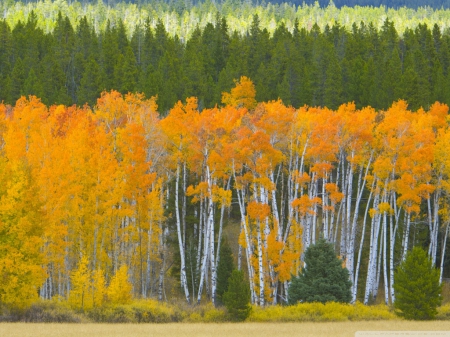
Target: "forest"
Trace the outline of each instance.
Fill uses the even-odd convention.
[[[37,288],[42,298],[67,297],[76,291],[75,275],[83,268],[99,274],[104,284],[127,265],[135,298],[162,298],[167,267],[179,282],[178,294],[191,303],[207,298],[214,303],[218,262],[223,241],[235,247],[235,258],[238,268],[246,271],[250,284],[252,302],[261,306],[284,302],[290,276],[300,271],[303,251],[321,237],[333,242],[350,273],[353,301],[358,298],[367,304],[383,287],[386,304],[394,299],[393,276],[395,266],[403,260],[409,248],[416,245],[425,247],[443,277],[449,223],[448,197],[450,173],[448,106],[437,102],[428,109],[409,110],[406,101],[396,101],[385,111],[367,107],[359,109],[351,102],[334,109],[304,106],[298,109],[283,104],[281,100],[257,103],[255,87],[249,78],[242,77],[231,91],[223,94],[221,106],[199,111],[197,98],[192,97],[175,105],[164,118],[159,116],[155,98],[146,99],[140,94],[121,95],[118,91],[104,92],[94,108],[57,105],[47,107],[35,96],[19,99],[14,107],[2,105],[0,181],[1,236],[0,257],[2,278],[0,301],[12,305],[28,303],[37,299]],[[223,239],[226,227],[229,238]]]
[[[230,29],[226,18],[216,13],[212,23],[208,23],[202,28],[197,25],[187,40],[169,34],[162,19],[158,19],[153,29],[150,18],[135,28],[131,35],[122,21],[107,24],[104,30],[97,31],[95,27],[86,17],[80,17],[75,29],[68,17],[58,14],[52,31],[46,32],[39,26],[39,16],[31,11],[27,19],[12,26],[6,20],[0,21],[0,40],[2,52],[0,58],[0,95],[5,103],[12,104],[22,95],[37,95],[46,105],[59,104],[83,106],[86,102],[92,107],[102,91],[117,90],[121,93],[142,92],[148,97],[157,95],[160,112],[165,115],[177,101],[193,96],[197,97],[200,110],[213,107],[220,102],[222,92],[229,91],[240,76],[247,76],[255,82],[258,102],[281,98],[285,104],[295,106],[326,106],[335,110],[340,104],[354,101],[358,108],[369,106],[379,109],[387,109],[394,100],[405,99],[412,109],[427,108],[436,101],[450,104],[450,92],[444,89],[450,84],[450,34],[436,23],[432,27],[420,23],[414,28],[407,28],[399,34],[393,22],[386,17],[379,29],[371,23],[358,22],[348,28],[338,23],[322,28],[314,23],[307,28],[301,27],[297,18],[291,30],[282,21],[271,35],[264,26],[258,14],[253,15],[247,35]]]
[[[52,27],[41,15],[49,2],[23,5],[30,10],[24,21],[17,14],[18,3],[0,23],[0,273],[0,305],[22,308],[40,299],[80,299],[88,291],[92,307],[101,302],[107,285],[113,298],[123,279],[130,279],[129,297],[158,299],[183,298],[186,303],[217,302],[218,269],[222,251],[232,250],[234,264],[245,273],[254,306],[286,303],[290,278],[301,270],[304,251],[321,237],[332,242],[352,281],[352,302],[372,303],[377,299],[390,305],[395,299],[393,271],[414,245],[425,248],[442,279],[450,275],[448,251],[450,171],[449,138],[450,33],[445,22],[420,23],[420,9],[408,21],[418,23],[399,31],[395,21],[380,15],[377,22],[328,22],[328,13],[345,13],[335,7],[304,6],[302,10],[316,11],[315,21],[304,22],[295,14],[290,27],[283,19],[270,29],[267,13],[255,7],[245,34],[226,15],[216,11],[202,26],[198,21],[184,37],[176,35],[177,25],[166,18],[149,17],[129,31],[127,20],[79,16],[76,20],[56,9]],[[442,10],[433,12],[441,19],[450,13]]]

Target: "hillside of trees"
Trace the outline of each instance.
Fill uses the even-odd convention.
[[[450,0],[292,0],[288,1],[278,0],[269,0],[265,1],[251,0],[213,0],[212,3],[220,6],[227,2],[232,2],[236,4],[240,4],[244,3],[253,5],[268,4],[281,4],[286,3],[293,4],[297,6],[308,5],[315,5],[315,2],[322,7],[327,7],[331,2],[337,7],[371,6],[376,7],[383,6],[397,9],[403,7],[412,8],[416,9],[420,7],[428,7],[437,9],[450,7]],[[159,1],[151,0],[102,0],[103,3],[110,6],[114,6],[121,3],[135,4],[139,6],[153,4],[156,2],[160,2],[175,8],[189,8],[207,2],[203,0],[157,0]],[[97,0],[83,0],[79,2],[84,4],[89,3],[97,3]],[[16,1],[12,0],[6,0],[5,3],[11,5]],[[36,2],[31,0],[21,0],[22,3]]]
[[[450,33],[445,22],[419,23],[420,9],[410,21],[418,24],[400,30],[394,21],[381,15],[380,23],[326,21],[329,13],[346,14],[332,5],[323,10],[316,6],[302,8],[318,15],[314,21],[303,22],[295,15],[290,27],[286,21],[268,21],[270,5],[261,13],[256,6],[248,17],[248,30],[243,34],[226,13],[214,12],[206,22],[194,24],[183,37],[176,34],[178,23],[168,17],[148,17],[128,30],[129,21],[96,16],[105,5],[97,4],[92,16],[65,16],[62,11],[54,11],[55,22],[41,16],[45,5],[52,9],[55,3],[25,4],[30,11],[23,21],[17,13],[20,3],[0,23],[0,241],[0,305],[22,308],[41,298],[73,299],[89,289],[93,302],[100,301],[106,288],[130,287],[125,298],[183,298],[187,303],[216,302],[217,270],[223,241],[230,243],[238,269],[243,270],[250,285],[252,303],[261,306],[286,302],[290,278],[301,270],[303,252],[320,237],[332,242],[349,272],[353,299],[371,304],[381,292],[385,304],[394,302],[393,272],[413,246],[424,247],[443,279],[450,271],[447,250],[450,179],[448,105],[450,101]],[[438,19],[450,14],[446,11],[433,11]],[[71,7],[61,2],[55,4],[70,12]]]
[[[120,272],[122,281],[127,274],[134,297],[164,299],[169,274],[178,285],[173,296],[184,297],[187,302],[216,301],[217,267],[225,231],[237,233],[226,240],[234,249],[237,269],[244,270],[250,283],[252,303],[262,306],[286,302],[290,278],[301,270],[303,251],[321,237],[333,243],[350,274],[352,301],[359,299],[366,304],[374,300],[382,288],[386,304],[394,301],[393,275],[395,268],[412,246],[423,246],[443,277],[447,269],[446,245],[450,220],[448,216],[450,172],[448,106],[437,102],[428,109],[410,110],[405,101],[395,102],[385,111],[367,107],[359,109],[352,102],[334,109],[304,106],[298,109],[284,105],[281,100],[257,103],[255,87],[248,78],[242,77],[231,91],[223,94],[221,106],[199,111],[196,97],[177,103],[164,118],[159,117],[155,98],[146,99],[140,94],[122,95],[116,91],[104,92],[94,108],[58,105],[47,107],[34,96],[20,98],[14,107],[1,105],[0,208],[0,270],[3,281],[0,286],[0,302],[6,305],[25,306],[38,298],[67,298],[92,284],[94,299],[99,281],[102,289]]]
[[[46,33],[38,27],[38,17],[32,13],[24,23],[20,22],[12,28],[4,21],[0,22],[0,40],[2,51],[0,58],[0,96],[5,103],[12,104],[22,95],[36,95],[46,104],[85,105],[93,106],[102,91],[114,89],[123,94],[130,92],[142,92],[148,97],[157,95],[160,112],[165,115],[177,101],[193,96],[197,97],[200,109],[213,107],[220,102],[222,92],[229,91],[240,76],[248,76],[254,81],[257,94],[256,99],[261,102],[281,98],[285,104],[295,106],[326,106],[334,110],[342,103],[354,101],[357,107],[371,106],[377,109],[387,109],[394,100],[405,99],[414,110],[420,107],[429,108],[435,101],[450,104],[450,91],[445,89],[450,85],[450,32],[442,32],[438,24],[431,27],[421,23],[414,29],[408,29],[399,34],[392,21],[386,19],[379,31],[370,23],[354,24],[350,31],[337,23],[322,30],[315,24],[308,30],[296,24],[291,32],[281,23],[271,35],[263,28],[258,15],[253,16],[249,34],[241,35],[230,30],[226,19],[217,15],[214,24],[207,24],[203,29],[195,28],[190,38],[185,41],[168,34],[161,19],[153,30],[149,21],[135,29],[130,38],[124,24],[109,25],[99,33],[83,16],[75,29],[69,19],[59,15],[52,32]]]
[[[402,7],[415,8],[423,7],[440,8],[450,8],[450,1],[446,0],[334,0],[333,3],[339,8],[345,6],[349,7],[360,6],[375,6],[373,7],[383,6],[391,8],[398,8]],[[313,5],[317,1],[322,7],[326,7],[330,4],[330,0],[294,0],[289,2],[291,2],[297,5],[307,4],[308,5]],[[276,3],[282,3],[283,1],[276,1],[270,1]]]

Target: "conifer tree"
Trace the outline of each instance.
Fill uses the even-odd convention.
[[[406,258],[399,266],[394,275],[394,279],[395,299],[394,306],[398,315],[406,319],[421,320],[427,320],[432,319],[436,316],[437,312],[436,308],[441,304],[442,298],[442,285],[439,281],[439,270],[434,267],[426,252],[421,247],[414,247],[406,256]]]
[[[297,277],[292,278],[291,284],[289,288],[289,296],[288,300],[290,304],[294,304],[298,302],[341,302],[348,303],[351,299],[351,285],[348,270],[342,266],[342,262],[335,254],[332,244],[328,243],[323,239],[321,239],[314,245],[309,246],[305,253],[304,261],[307,267],[302,268],[302,273]]]
[[[245,281],[243,271],[233,270],[233,271],[229,280],[228,290],[223,294],[223,301],[226,307],[231,319],[237,321],[243,321],[249,316],[251,311],[250,300],[250,291],[249,284]]]
[[[222,297],[228,288],[229,283],[229,279],[231,276],[234,269],[234,262],[232,252],[227,240],[224,240],[220,252],[220,259],[218,263],[217,272],[217,282],[216,295],[219,302],[222,302]]]

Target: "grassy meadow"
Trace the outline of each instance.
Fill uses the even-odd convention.
[[[432,321],[424,322],[392,320],[390,321],[343,322],[316,322],[294,323],[225,323],[221,324],[213,323],[209,324],[195,323],[146,324],[70,324],[0,323],[0,336],[17,337],[74,337],[79,336],[88,337],[92,336],[101,337],[129,336],[138,337],[144,336],[149,337],[155,336],[162,337],[187,337],[194,336],[198,337],[209,336],[220,337],[231,336],[235,337],[256,335],[261,336],[279,337],[290,336],[312,336],[316,337],[335,336],[355,336],[355,332],[364,330],[397,331],[401,330],[418,331],[450,331],[450,321]]]

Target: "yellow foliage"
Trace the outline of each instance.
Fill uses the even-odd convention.
[[[346,304],[331,302],[325,304],[319,303],[302,303],[292,306],[272,306],[263,308],[254,306],[252,311],[248,320],[254,322],[294,322],[313,321],[317,322],[328,321],[367,320],[385,320],[398,318],[390,310],[386,305],[366,306],[358,302],[355,304]]]
[[[187,316],[187,321],[191,322],[204,323],[215,323],[224,322],[227,320],[227,316],[226,311],[222,308],[217,308],[212,304],[210,303],[205,306],[194,309],[194,312],[190,313],[188,317]]]
[[[132,286],[128,279],[128,269],[126,265],[122,265],[113,277],[107,290],[108,300],[113,304],[126,304],[131,302],[132,296],[131,294]]]
[[[106,289],[105,280],[102,269],[97,269],[94,273],[92,281],[92,291],[93,303],[94,307],[102,307],[104,303],[106,294]]]
[[[77,269],[72,272],[71,278],[71,282],[72,286],[69,297],[69,302],[72,308],[83,311],[91,309],[93,305],[93,299],[90,295],[91,273],[88,266],[89,262],[86,256],[83,256],[79,262]]]
[[[228,106],[238,107],[242,106],[250,110],[255,107],[257,103],[255,99],[256,95],[256,91],[253,83],[250,79],[245,76],[241,76],[240,81],[235,81],[236,85],[231,91],[230,93],[222,92],[222,103]]]

